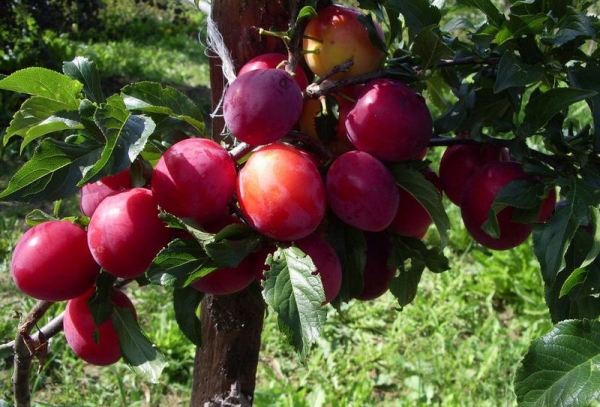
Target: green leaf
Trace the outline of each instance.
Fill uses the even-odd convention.
[[[389,23],[389,35],[386,47],[390,49],[395,39],[401,35],[403,26],[401,21],[399,12],[388,7],[385,7],[385,11],[387,15],[387,20]]]
[[[420,31],[426,27],[434,25],[439,25],[441,18],[441,11],[427,0],[387,0],[385,4],[386,9],[393,10],[402,14],[409,32],[409,36],[412,40],[418,35]]]
[[[406,245],[420,254],[419,260],[424,263],[425,267],[432,272],[439,273],[450,270],[450,266],[449,259],[444,254],[442,249],[434,246],[429,249],[421,239],[405,238]]]
[[[402,165],[394,165],[391,169],[394,176],[399,186],[401,187],[414,197],[422,205],[432,218],[440,236],[441,246],[445,247],[448,240],[447,232],[450,228],[450,222],[444,207],[438,191],[432,183],[427,180],[421,172]]]
[[[103,103],[105,100],[101,87],[100,76],[99,71],[95,63],[84,57],[78,56],[73,61],[63,63],[63,73],[83,84],[83,91],[92,102]]]
[[[98,326],[109,319],[113,314],[114,303],[111,300],[111,294],[116,278],[110,274],[105,272],[101,272],[96,279],[96,287],[94,292],[87,302],[93,318],[95,325]]]
[[[363,273],[366,263],[366,242],[362,231],[342,222],[339,218],[332,216],[330,220],[331,224],[330,232],[327,238],[340,260],[343,271],[341,288],[338,296],[334,299],[334,303],[346,302],[353,298],[357,297],[363,290]]]
[[[600,340],[600,322],[585,320],[568,320],[558,324],[549,332],[542,337],[533,341],[516,375],[514,387],[518,402],[520,407],[550,407],[587,406],[598,400],[600,396]]]
[[[152,283],[160,285],[178,288],[185,287],[200,278],[219,268],[219,266],[207,255],[205,251],[199,243],[192,239],[177,239],[172,242],[158,254],[149,267],[146,274]]]
[[[248,255],[256,250],[260,245],[263,239],[261,235],[253,229],[246,225],[240,224],[232,224],[227,226],[214,236],[213,240],[205,244],[204,248],[207,254],[221,267],[237,267]]]
[[[106,139],[106,143],[99,158],[95,164],[84,172],[84,176],[80,183],[80,186],[108,175],[119,173],[129,167],[143,150],[155,128],[155,123],[150,117],[141,115],[133,115],[126,109],[125,104],[119,95],[113,95],[108,100],[106,104],[102,105],[96,110],[94,119]]]
[[[36,225],[50,221],[58,220],[58,218],[53,215],[45,213],[40,209],[34,209],[26,215],[25,221],[27,226],[32,227]]]
[[[312,18],[317,16],[318,15],[315,9],[311,6],[304,6],[299,12],[296,21],[297,22],[305,18]]]
[[[370,40],[373,45],[381,51],[387,54],[387,47],[385,43],[380,36],[375,26],[372,16],[369,14],[365,15],[358,16],[358,21],[366,27],[368,34]]]
[[[152,82],[141,82],[124,87],[121,91],[127,109],[140,112],[162,114],[182,120],[193,126],[199,133],[204,133],[203,117],[201,112],[192,100],[183,93],[173,87],[167,86]]]
[[[526,64],[512,52],[505,52],[501,59],[498,67],[498,71],[494,87],[494,91],[497,93],[512,87],[523,87],[534,83],[538,81],[542,78],[544,71],[543,67],[540,65],[531,66]]]
[[[594,126],[595,137],[594,144],[594,150],[596,153],[600,152],[600,65],[591,63],[588,62],[585,67],[577,66],[567,71],[570,83],[573,87],[598,92],[595,96],[586,100],[592,111]]]
[[[507,207],[511,207],[515,208],[512,218],[515,222],[530,223],[536,222],[543,199],[547,196],[544,184],[538,180],[529,178],[511,181],[498,192],[493,203],[492,208],[497,215],[503,209]]]
[[[482,230],[489,236],[493,238],[498,239],[501,233],[500,228],[497,217],[497,213],[492,207],[488,214],[487,218],[481,226]]]
[[[505,18],[496,7],[490,0],[458,0],[456,4],[476,8],[483,12],[487,16],[488,22],[496,27],[500,27],[505,20]]]
[[[541,38],[543,43],[556,45],[559,44],[564,44],[579,37],[584,37],[587,39],[593,39],[596,35],[592,21],[589,16],[582,12],[575,11],[572,7],[568,7],[567,12],[557,23],[553,28],[553,35]]]
[[[310,257],[294,246],[284,249],[280,248],[269,258],[271,269],[266,274],[263,295],[267,303],[277,314],[280,328],[300,355],[305,356],[320,334],[320,330],[326,319],[326,312],[322,304],[325,300],[325,295],[321,280],[318,275],[312,274],[317,270]]]
[[[506,42],[512,40],[518,41],[525,36],[530,35],[542,34],[546,24],[550,17],[544,14],[537,14],[535,15],[527,15],[521,16],[511,15],[509,20],[504,21],[494,40],[497,45],[502,45]]]
[[[60,102],[66,106],[66,110],[77,110],[79,103],[78,98],[83,86],[81,83],[57,72],[44,68],[34,67],[20,70],[0,80],[0,89],[23,93],[34,96],[38,96],[58,102]]]
[[[564,256],[579,225],[579,221],[573,216],[573,208],[569,206],[558,209],[546,223],[536,225],[533,232],[534,252],[540,264],[541,270],[546,284],[553,285],[557,275],[565,267]]]
[[[418,261],[414,261],[409,269],[400,270],[399,275],[395,277],[388,282],[388,287],[390,291],[398,301],[400,307],[402,308],[411,303],[416,296],[420,280],[425,267],[425,263]]]
[[[552,322],[556,323],[568,319],[580,319],[584,318],[595,319],[600,316],[600,299],[595,295],[600,285],[600,270],[596,261],[589,269],[586,278],[582,284],[574,287],[567,296],[560,297],[561,288],[565,285],[566,281],[573,270],[565,269],[559,273],[553,285],[546,285],[545,290],[545,299],[549,309]],[[595,294],[589,290],[594,287]],[[571,245],[570,250],[574,247]]]
[[[571,273],[563,284],[560,290],[559,298],[561,298],[568,294],[575,287],[582,284],[585,280],[589,271],[584,268],[578,268]]]
[[[525,108],[525,118],[522,131],[526,135],[532,135],[552,119],[557,114],[571,105],[577,102],[588,99],[594,98],[598,93],[594,91],[570,88],[555,88],[531,98]]]
[[[436,66],[438,61],[444,58],[451,57],[453,54],[452,50],[446,44],[442,39],[439,30],[439,26],[432,25],[424,28],[416,35],[412,48],[412,51],[421,58],[422,64],[424,69],[432,68]]]
[[[594,262],[600,254],[600,209],[597,207],[591,206],[587,209],[589,209],[590,219],[589,224],[587,229],[590,246],[586,255],[582,262],[579,264],[577,264],[577,267],[586,267]]]
[[[71,112],[59,112],[36,125],[30,128],[27,132],[21,145],[21,153],[25,147],[33,141],[49,134],[67,130],[73,131],[83,129],[84,125],[78,121],[79,117],[78,114]]]
[[[39,96],[32,96],[23,103],[18,111],[14,115],[9,126],[6,131],[3,141],[5,145],[14,136],[20,136],[25,139],[21,146],[21,150],[34,139],[50,132],[52,132],[48,130],[39,131],[48,125],[53,126],[55,122],[62,122],[64,129],[73,128],[83,128],[78,121],[77,108],[73,109],[67,104],[54,100]]]
[[[10,180],[7,188],[0,195],[0,199],[27,202],[52,201],[68,197],[79,190],[78,184],[82,177],[84,169],[88,167],[97,160],[98,150],[92,146],[75,145],[48,138],[44,140],[36,150],[32,158],[24,164]]]
[[[152,383],[157,383],[162,372],[167,363],[164,356],[150,340],[141,328],[132,310],[128,308],[115,306],[112,319],[114,327],[118,335],[121,352],[124,360],[134,371],[146,380]]]
[[[201,322],[196,313],[204,296],[204,294],[192,287],[187,287],[179,289],[174,289],[173,294],[173,299],[175,318],[179,327],[182,332],[192,343],[198,347],[202,345],[202,335]]]

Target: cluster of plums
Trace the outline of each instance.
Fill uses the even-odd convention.
[[[130,279],[143,275],[155,257],[176,235],[158,216],[161,210],[189,221],[214,234],[230,223],[245,222],[265,237],[265,245],[242,261],[238,267],[219,269],[191,284],[199,290],[212,295],[231,294],[264,277],[265,259],[279,245],[294,245],[311,257],[322,280],[327,303],[337,296],[343,279],[340,259],[326,238],[332,215],[363,233],[366,245],[363,291],[356,298],[368,301],[383,294],[397,271],[386,264],[392,248],[391,233],[422,239],[433,221],[423,206],[394,178],[389,166],[402,161],[422,159],[432,136],[432,119],[423,98],[404,82],[380,78],[336,92],[338,124],[336,134],[328,145],[336,151],[336,159],[324,161],[301,144],[284,137],[295,127],[317,139],[313,118],[320,112],[320,101],[304,99],[303,91],[309,82],[301,67],[292,75],[285,70],[286,54],[263,54],[248,62],[225,92],[223,110],[226,126],[237,139],[254,147],[250,156],[237,162],[222,145],[204,138],[188,138],[171,145],[158,160],[144,186],[133,186],[129,170],[82,187],[80,204],[82,213],[90,219],[85,228],[66,220],[51,221],[34,226],[26,232],[16,246],[10,268],[15,283],[25,293],[40,300],[68,301],[64,322],[66,338],[75,353],[88,362],[105,365],[120,359],[118,340],[110,319],[96,329],[88,304],[100,268],[118,278]],[[521,243],[531,231],[531,226],[511,221],[511,207],[498,213],[501,235],[495,239],[481,230],[497,191],[511,180],[527,177],[519,165],[509,161],[506,151],[488,146],[462,145],[448,148],[440,165],[440,179],[431,169],[424,170],[424,182],[430,182],[461,207],[466,226],[480,244],[500,250]],[[386,55],[373,45],[363,24],[358,21],[359,10],[330,4],[306,25],[304,45],[306,64],[315,76],[322,76],[349,59],[354,62],[348,71],[338,72],[332,79],[341,79],[372,72],[381,66]],[[111,298],[116,306],[134,307],[123,291],[114,290]]]

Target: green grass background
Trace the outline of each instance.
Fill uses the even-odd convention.
[[[305,361],[300,360],[278,331],[275,317],[271,312],[266,316],[258,372],[255,406],[349,407],[354,406],[513,406],[517,404],[511,387],[515,372],[531,340],[545,333],[551,326],[543,300],[543,283],[529,242],[512,251],[491,253],[474,244],[462,226],[458,209],[446,201],[452,223],[451,244],[446,250],[452,269],[442,274],[425,273],[415,302],[400,311],[390,293],[369,303],[354,301],[344,305],[340,312],[330,308],[322,335]],[[146,383],[136,377],[123,362],[103,369],[82,363],[67,347],[62,333],[51,340],[49,357],[40,372],[32,375],[34,405],[40,406],[187,406],[189,401],[194,349],[177,329],[169,292],[161,287],[130,288],[143,327],[167,356],[169,363],[158,385]],[[77,55],[87,56],[98,63],[107,83],[134,80],[153,80],[184,87],[200,87],[209,84],[206,57],[195,33],[203,22],[191,12],[185,29],[164,23],[166,11],[145,10],[160,28],[155,38],[140,38],[125,30],[121,39],[84,40],[60,33],[44,32],[44,38],[56,58],[71,59]],[[9,274],[9,263],[13,247],[25,228],[23,219],[30,207],[0,202],[0,342],[5,343],[14,338],[20,315],[24,315],[34,303],[15,289]],[[14,145],[9,144],[0,153],[0,187],[4,187],[16,167]],[[135,20],[136,10],[133,0],[114,3],[114,13],[103,17],[127,27],[126,15]],[[0,400],[11,401],[12,360],[4,359],[0,373]],[[62,310],[64,305],[56,304],[44,320],[48,320]],[[440,158],[441,150],[429,152],[433,162]],[[74,199],[66,203],[66,211],[77,208]],[[0,102],[10,100],[10,95],[3,93]],[[427,238],[435,239],[434,229]]]

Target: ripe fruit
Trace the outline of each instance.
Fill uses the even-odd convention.
[[[323,304],[329,303],[336,297],[340,290],[342,282],[342,271],[340,261],[336,253],[329,243],[319,235],[314,233],[306,237],[295,242],[295,245],[311,258],[317,270],[314,274],[320,275],[325,293],[325,300]]]
[[[330,5],[320,10],[317,17],[310,20],[304,32],[303,47],[305,54],[305,60],[309,68],[315,75],[322,76],[329,72],[336,66],[352,59],[354,63],[347,72],[340,72],[331,77],[335,79],[341,79],[356,76],[374,71],[379,68],[386,54],[371,42],[367,28],[357,19],[364,14],[355,9],[339,5]],[[378,24],[374,23],[380,38],[384,40],[383,32]]]
[[[280,64],[288,59],[287,55],[278,53],[266,53],[257,56],[246,63],[239,71],[238,76],[250,71],[260,69],[274,69],[279,67],[283,69]],[[308,86],[308,80],[304,71],[300,65],[297,65],[294,78],[302,91]]]
[[[207,294],[218,295],[226,295],[240,291],[250,285],[255,278],[254,265],[255,260],[252,253],[244,259],[237,267],[231,268],[226,268],[218,269],[192,283],[191,286],[198,290]]]
[[[326,205],[325,188],[317,168],[309,155],[283,143],[276,143],[261,148],[254,152],[239,173],[237,188],[237,196],[241,211],[252,227],[270,238],[283,241],[300,239],[315,231],[324,216]]]
[[[425,235],[429,227],[433,221],[431,217],[422,204],[399,184],[399,190],[400,196],[398,210],[389,228],[393,232],[405,236],[414,237],[421,240]],[[430,170],[425,173],[425,178],[437,188],[439,193],[439,198],[441,201],[441,187],[439,184],[439,179],[433,170]]]
[[[67,302],[63,323],[65,337],[69,346],[78,357],[91,364],[102,366],[110,365],[121,359],[121,352],[118,337],[112,322],[112,317],[96,327],[91,311],[88,305],[88,301],[95,291],[91,289],[86,293]],[[111,294],[111,300],[114,306],[131,309],[135,313],[134,306],[129,298],[121,291],[115,289]]]
[[[225,212],[235,190],[236,172],[234,161],[226,150],[214,141],[200,138],[191,138],[179,142],[168,148],[158,162],[152,176],[152,191],[158,205],[168,212],[181,218],[191,218],[202,224],[212,221]]]
[[[319,140],[315,124],[315,119],[317,115],[321,112],[321,102],[317,99],[309,99],[304,102],[302,112],[300,117],[299,122],[300,131],[305,134],[309,136],[315,140]]]
[[[505,250],[518,246],[526,240],[532,231],[532,225],[516,222],[512,220],[514,208],[507,207],[496,213],[500,233],[498,238],[490,237],[482,228],[483,223],[487,220],[494,200],[498,192],[511,181],[529,177],[523,170],[520,164],[515,162],[491,161],[476,171],[466,182],[460,206],[463,220],[466,228],[476,241],[482,245],[495,250]]]
[[[366,231],[380,231],[389,226],[396,214],[399,203],[399,194],[397,185],[392,175],[384,164],[371,155],[361,151],[350,151],[339,156],[329,168],[326,179],[327,197],[330,207],[339,218],[350,225]]]
[[[14,250],[11,263],[11,275],[18,288],[26,294],[36,299],[50,301],[61,301],[73,298],[82,294],[93,285],[100,270],[99,266],[94,260],[87,245],[87,235],[83,229],[68,221],[49,221],[35,226],[25,232],[18,242]]]
[[[355,105],[350,111],[346,119],[346,128],[349,139],[357,149],[369,153],[382,160],[394,162],[418,157],[427,146],[433,132],[432,118],[423,98],[404,83],[385,79],[377,79],[366,84],[361,93]]]
[[[509,157],[506,149],[489,145],[485,145],[463,144],[448,147],[444,152],[440,161],[439,174],[443,189],[449,200],[455,204],[460,205],[462,194],[467,180],[474,172],[477,169],[487,162],[492,161],[508,161]]]
[[[364,233],[366,244],[366,262],[363,274],[363,291],[356,298],[360,300],[371,300],[382,296],[388,289],[388,282],[395,276],[396,270],[388,266],[388,261],[391,251],[391,240],[389,235],[383,231],[376,233]]]
[[[80,209],[85,216],[91,217],[93,213],[101,201],[108,196],[116,194],[132,187],[129,168],[115,175],[105,177],[98,181],[93,183],[87,184],[83,186],[80,192]]]
[[[88,244],[95,260],[108,272],[117,277],[126,278],[134,278],[144,273],[156,255],[170,240],[171,232],[158,216],[159,212],[156,202],[150,190],[139,188],[134,188],[127,191],[109,197],[103,200],[96,210],[90,221],[88,228]]]
[[[260,69],[247,72],[240,76],[230,85],[225,94],[223,105],[224,122],[237,139],[252,145],[261,145],[270,143],[278,140],[287,134],[298,120],[302,112],[303,100],[301,89],[291,76],[282,69]]]

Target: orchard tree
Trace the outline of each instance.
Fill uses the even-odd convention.
[[[532,343],[515,378],[515,391],[520,406],[588,405],[599,398],[600,314],[600,212],[600,52],[596,45],[600,26],[593,1],[519,1],[500,10],[489,0],[457,0],[454,5],[423,0],[369,0],[352,9],[326,1],[213,0],[208,28],[214,113],[208,134],[199,109],[176,89],[147,81],[128,85],[107,98],[100,87],[95,63],[80,57],[63,64],[63,73],[31,67],[0,78],[0,88],[30,95],[4,132],[4,143],[36,144],[35,155],[15,173],[0,199],[25,202],[59,201],[80,192],[81,212],[65,219],[36,211],[26,218],[30,227],[15,247],[10,270],[17,287],[40,301],[19,326],[14,345],[16,406],[30,406],[29,381],[32,357],[44,358],[48,339],[63,329],[74,353],[89,363],[105,365],[121,359],[148,380],[156,381],[166,360],[138,324],[133,302],[127,297],[127,284],[156,284],[171,288],[176,318],[183,333],[197,348],[191,405],[251,405],[265,307],[276,313],[282,332],[301,355],[306,355],[320,332],[328,302],[336,307],[351,300],[374,300],[389,290],[404,308],[416,297],[423,272],[441,273],[452,267],[443,253],[450,227],[445,205],[458,205],[465,226],[477,244],[490,250],[510,250],[531,237],[545,287],[545,298],[555,329]],[[34,325],[55,301],[68,301],[65,314],[33,333]],[[429,149],[445,148],[439,164],[430,161]],[[422,240],[430,226],[439,238]]]

